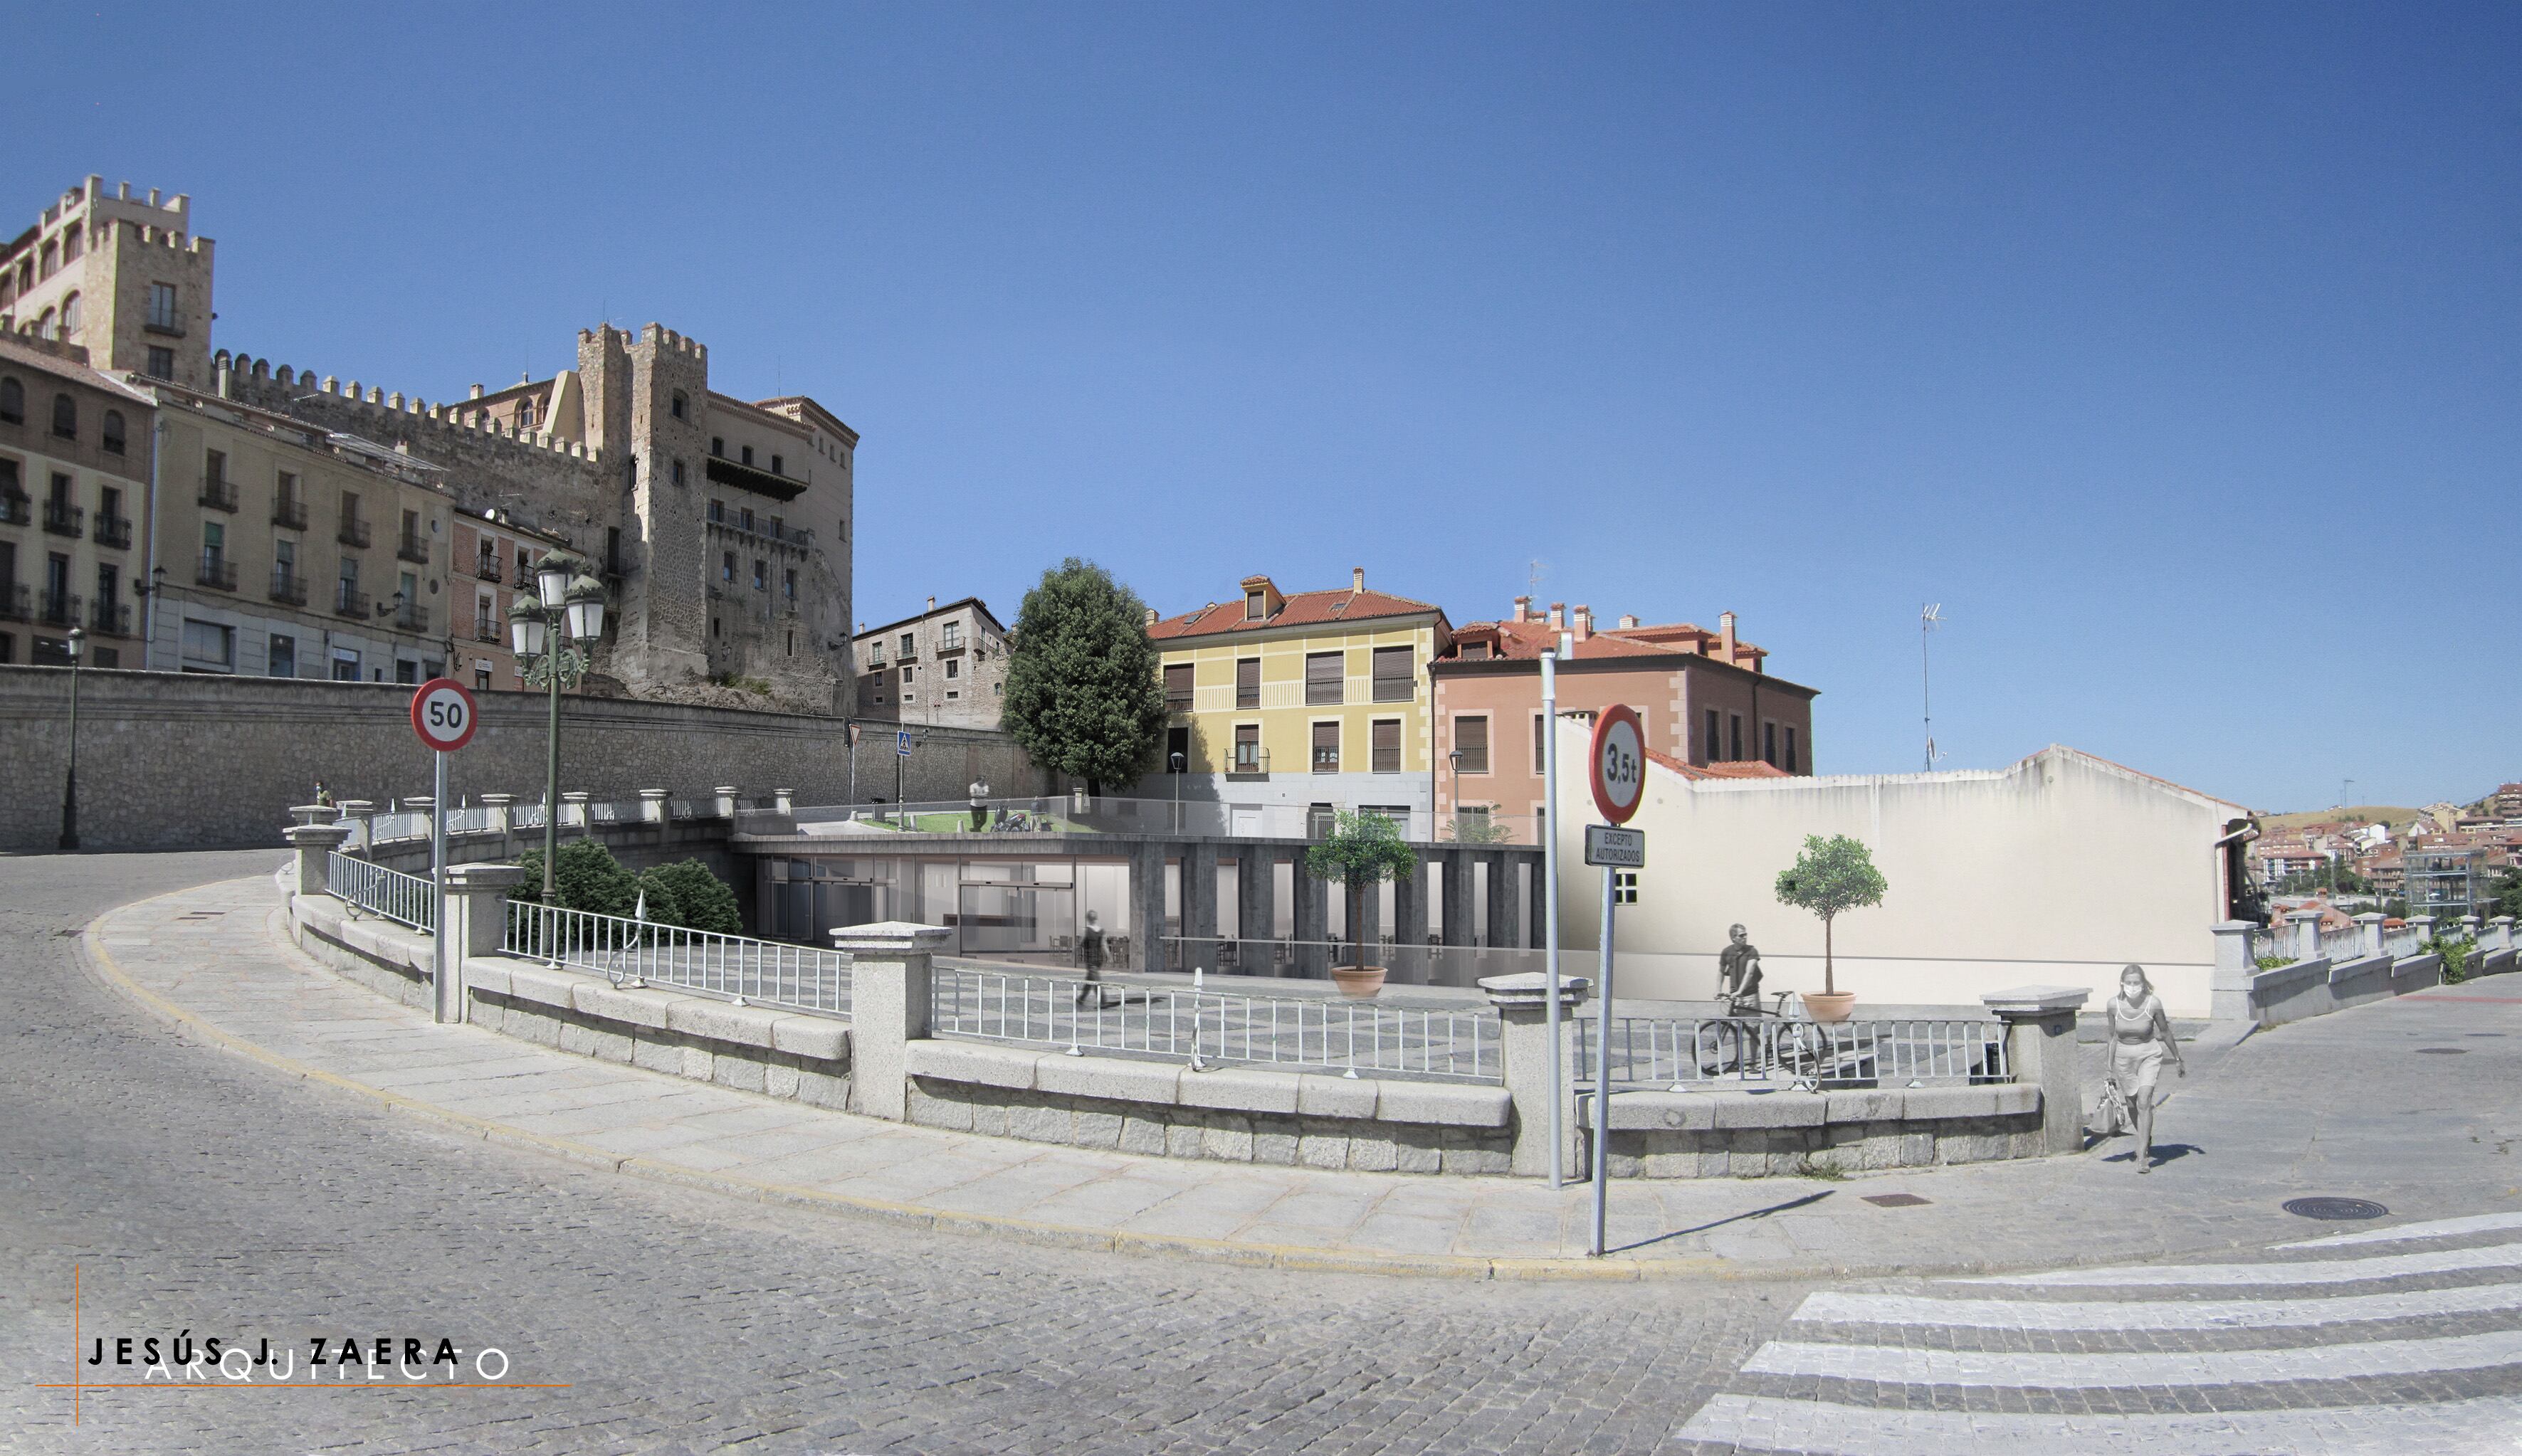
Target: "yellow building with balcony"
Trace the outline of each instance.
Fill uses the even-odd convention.
[[[1267,575],[1247,577],[1235,600],[1148,623],[1148,636],[1158,649],[1171,716],[1162,772],[1182,775],[1158,781],[1187,798],[1237,805],[1233,833],[1303,833],[1305,821],[1337,808],[1406,811],[1423,826],[1432,809],[1433,758],[1427,665],[1450,647],[1451,629],[1441,608],[1367,589],[1361,568],[1347,589],[1283,593]]]

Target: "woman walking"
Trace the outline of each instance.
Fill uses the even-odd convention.
[[[2150,1171],[2157,1084],[2162,1064],[2168,1055],[2183,1078],[2187,1070],[2167,1013],[2140,965],[2130,964],[2123,969],[2120,992],[2104,1006],[2111,1033],[2111,1078],[2132,1121],[2137,1143],[2134,1162],[2140,1175]]]

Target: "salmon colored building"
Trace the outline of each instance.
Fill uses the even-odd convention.
[[[1563,714],[1626,704],[1639,712],[1649,751],[1668,766],[1694,777],[1790,776],[1813,773],[1812,702],[1818,691],[1765,673],[1766,651],[1738,638],[1734,614],[1724,613],[1714,633],[1691,624],[1642,625],[1632,615],[1598,630],[1589,608],[1551,604],[1546,615],[1518,597],[1512,617],[1467,624],[1454,631],[1450,649],[1429,665],[1435,737],[1434,795],[1440,815],[1496,820],[1500,837],[1529,842],[1546,804],[1542,759],[1540,655],[1565,636],[1568,650],[1558,668],[1558,703]],[[1562,763],[1562,773],[1582,773],[1582,764]]]

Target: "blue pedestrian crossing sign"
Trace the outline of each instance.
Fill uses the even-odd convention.
[[[897,735],[897,754],[901,756],[910,756],[912,752],[912,744],[911,735],[907,731],[900,731]]]

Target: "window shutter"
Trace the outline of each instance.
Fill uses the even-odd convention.
[[[1259,659],[1243,659],[1237,662],[1237,695],[1236,705],[1240,708],[1259,707],[1260,701],[1261,662]]]
[[[1313,772],[1322,773],[1337,772],[1339,767],[1339,725],[1335,722],[1315,723],[1312,728],[1313,759]]]
[[[1410,701],[1415,695],[1415,680],[1412,662],[1412,650],[1406,646],[1375,649],[1373,657],[1373,689],[1376,702]]]
[[[1459,771],[1469,773],[1488,773],[1488,719],[1485,715],[1461,717],[1455,720],[1455,748],[1463,753]]]
[[[1310,705],[1336,705],[1344,702],[1344,653],[1336,652],[1309,654],[1306,660],[1306,702]]]
[[[1193,699],[1193,666],[1190,662],[1164,665],[1164,684],[1168,709],[1175,711],[1188,711],[1191,709]]]
[[[1378,773],[1400,773],[1402,765],[1401,723],[1397,720],[1378,720],[1372,726],[1372,770]]]

